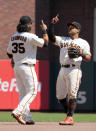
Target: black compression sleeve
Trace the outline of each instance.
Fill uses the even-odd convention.
[[[49,26],[48,37],[49,35],[49,40],[53,42],[55,42],[55,38],[54,31],[54,24],[51,23]]]

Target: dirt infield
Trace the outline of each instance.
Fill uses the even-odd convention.
[[[68,131],[96,131],[96,123],[76,123],[72,126],[62,126],[57,123],[59,122],[36,122],[36,124],[34,125],[21,125],[16,122],[0,122],[0,131],[65,131],[63,130]]]

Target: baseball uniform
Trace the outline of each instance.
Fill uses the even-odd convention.
[[[61,68],[57,79],[56,90],[56,95],[59,100],[62,99],[64,99],[68,93],[68,99],[73,99],[77,97],[77,94],[79,87],[81,81],[82,73],[80,66],[82,61],[82,57],[81,56],[77,58],[71,59],[69,58],[68,53],[68,46],[72,45],[75,46],[76,46],[82,49],[85,55],[86,54],[91,54],[90,52],[90,48],[89,43],[85,40],[81,38],[76,39],[72,39],[69,37],[64,37],[56,36],[56,40],[55,44],[59,46],[60,48],[60,60]]]
[[[18,106],[13,112],[18,115],[23,115],[25,120],[25,121],[29,121],[33,118],[32,117],[30,113],[30,109],[29,106],[36,96],[37,92],[37,88],[38,84],[37,77],[34,67],[36,63],[36,57],[37,47],[43,47],[44,43],[44,40],[41,38],[37,38],[39,37],[34,34],[33,34],[26,32],[18,33],[14,34],[11,36],[7,51],[8,54],[12,54],[13,55],[13,59],[15,63],[14,71],[15,73],[17,84],[19,91],[19,98],[20,102]]]

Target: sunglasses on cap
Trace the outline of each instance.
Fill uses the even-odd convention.
[[[69,29],[73,29],[76,28],[72,25],[69,25],[68,27]]]

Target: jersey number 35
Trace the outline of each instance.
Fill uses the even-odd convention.
[[[13,46],[12,53],[19,53],[17,52],[21,53],[25,53],[24,43],[12,43],[12,48]]]

